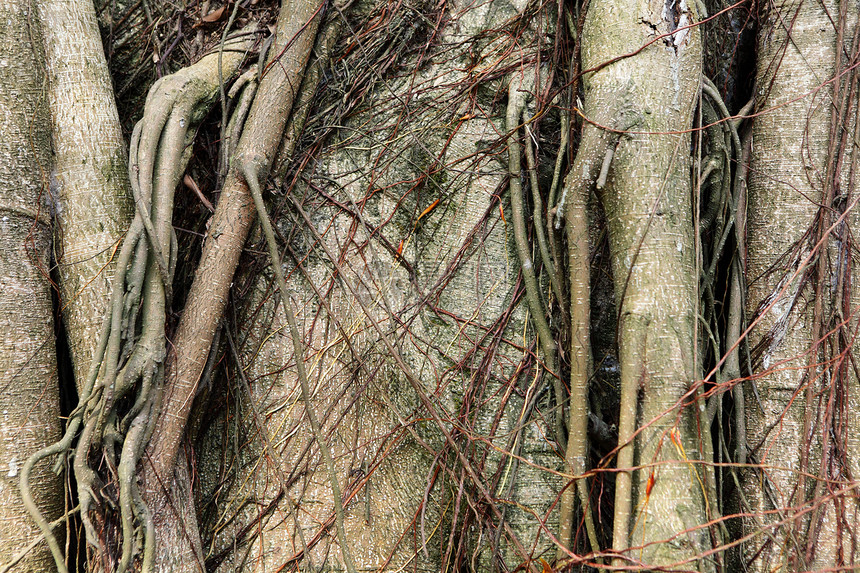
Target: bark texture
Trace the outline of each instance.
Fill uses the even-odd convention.
[[[177,462],[194,396],[219,322],[226,306],[230,286],[255,212],[243,173],[245,162],[252,162],[262,176],[266,175],[274,159],[287,119],[313,44],[319,22],[320,5],[312,2],[286,2],[282,4],[272,50],[273,58],[266,70],[242,131],[203,249],[202,255],[167,362],[163,400],[158,415],[157,429],[147,447],[143,468],[144,498],[153,513],[161,513],[171,506],[171,496],[183,498],[182,512],[192,513],[190,474],[174,476],[175,466],[180,468],[184,460]],[[199,533],[195,524],[187,544],[188,531],[185,526],[177,527],[177,521],[164,520],[155,524],[159,547],[157,571],[173,571],[200,568]]]
[[[132,210],[127,167],[127,150],[121,131],[109,72],[105,58],[92,0],[57,1],[49,0],[36,4],[43,26],[48,90],[53,130],[54,166],[51,172],[51,192],[55,211],[56,233],[56,260],[59,282],[60,306],[67,331],[78,391],[87,376],[110,295],[119,243],[130,223]]]
[[[464,544],[471,559],[455,566],[490,572],[497,547],[508,569],[526,561],[508,534],[480,526],[461,527],[463,515],[485,502],[421,404],[396,358],[385,347],[383,336],[395,347],[400,360],[417,376],[459,446],[474,463],[510,527],[527,553],[551,560],[556,517],[552,510],[561,482],[548,468],[557,469],[561,459],[546,440],[550,428],[533,403],[552,378],[530,368],[517,378],[533,339],[517,291],[519,267],[506,219],[511,205],[497,200],[507,169],[479,149],[484,145],[504,145],[504,106],[493,107],[493,91],[508,88],[504,78],[488,82],[451,64],[468,55],[466,40],[486,33],[487,40],[473,56],[493,73],[511,62],[494,58],[514,46],[508,36],[492,29],[499,21],[520,15],[523,6],[492,2],[448,7],[455,16],[440,33],[438,42],[450,50],[425,55],[425,65],[405,77],[388,77],[308,169],[283,206],[281,232],[287,238],[285,258],[292,298],[306,349],[303,359],[314,387],[312,406],[322,421],[346,503],[346,534],[357,569],[437,571],[452,567],[457,544]],[[255,278],[239,275],[236,285],[253,284],[244,315],[224,326],[233,331],[250,393],[236,379],[236,389],[222,397],[228,405],[203,438],[202,504],[204,529],[219,529],[212,541],[215,556],[229,549],[237,536],[248,544],[218,566],[225,572],[245,561],[276,569],[295,560],[336,572],[344,568],[334,537],[332,495],[300,398],[295,362],[281,310],[275,311],[271,280],[264,274]],[[523,462],[498,452],[517,450]],[[478,85],[481,91],[476,102],[467,95]]]
[[[825,244],[816,233],[816,217],[822,203],[821,230],[833,224],[842,211],[827,196],[833,177],[850,190],[848,172],[857,153],[847,150],[841,174],[833,153],[833,139],[854,131],[857,99],[850,117],[837,120],[838,131],[834,131],[831,116],[838,103],[835,73],[839,49],[850,55],[857,6],[840,6],[838,2],[813,3],[788,1],[763,7],[757,73],[757,116],[753,129],[753,149],[749,185],[747,277],[749,282],[747,314],[756,323],[750,337],[756,379],[745,384],[749,461],[759,466],[744,473],[744,495],[753,516],[745,519],[745,533],[754,535],[743,549],[752,571],[793,571],[845,565],[856,561],[857,503],[846,476],[858,476],[858,437],[849,427],[857,428],[860,390],[854,369],[844,367],[845,355],[830,364],[821,362],[825,350],[839,344],[831,341],[820,344],[815,339],[846,326],[839,321],[847,320],[856,331],[856,319],[829,296],[838,289],[839,265],[850,265],[854,258],[845,259],[846,224],[824,232]],[[849,23],[841,45],[836,26],[840,20]],[[851,305],[856,310],[857,294],[851,294]],[[828,270],[819,276],[817,264]],[[816,282],[824,294],[816,295]],[[851,214],[846,223],[858,218]]]
[[[30,3],[4,0],[0,4],[0,188],[0,331],[0,491],[0,567],[6,564],[40,532],[23,507],[18,487],[19,471],[28,456],[57,439],[60,429],[57,373],[49,274],[51,235],[51,216],[47,198],[50,167],[50,126],[42,67],[43,59],[39,21]],[[33,497],[48,521],[55,519],[62,510],[63,500],[60,479],[52,473],[48,464],[42,464],[33,475],[30,483]],[[14,570],[40,572],[54,569],[53,560],[46,546],[41,543]]]
[[[621,393],[618,467],[613,548],[624,553],[625,560],[653,565],[685,564],[712,546],[706,524],[714,512],[714,500],[707,500],[708,471],[696,462],[706,459],[707,424],[699,420],[701,402],[696,404],[694,344],[697,278],[694,249],[689,167],[690,128],[697,99],[702,56],[698,29],[689,27],[696,19],[695,8],[684,2],[675,3],[596,0],[590,4],[583,32],[582,69],[601,68],[585,76],[585,124],[582,143],[571,175],[602,186],[605,171],[605,185],[599,193],[606,212],[616,296],[620,309],[617,329],[621,368]],[[704,558],[695,564],[700,570],[711,570],[714,566]]]
[[[220,208],[214,215],[193,284],[186,303],[187,311],[180,322],[167,368],[164,401],[159,417],[159,427],[147,449],[153,462],[152,471],[157,476],[169,475],[184,433],[195,390],[207,358],[218,323],[223,314],[230,285],[254,216],[254,207],[241,172],[241,162],[246,161],[260,162],[260,174],[266,174],[274,158],[314,40],[319,5],[300,1],[283,3],[276,37],[272,49],[277,58],[268,69],[259,94],[270,93],[268,98],[257,97],[252,105],[219,201]]]

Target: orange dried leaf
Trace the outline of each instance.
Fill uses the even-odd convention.
[[[655,485],[656,480],[653,470],[650,474],[648,479],[646,483],[646,497],[647,499],[650,495],[654,485]]]
[[[679,436],[679,432],[677,427],[672,427],[669,433],[670,433],[670,437],[673,443],[678,447],[682,447],[681,444]]]
[[[219,21],[224,15],[226,10],[226,5],[221,7],[210,12],[202,17],[202,21],[207,23],[211,23]]]
[[[416,223],[421,220],[424,216],[428,214],[437,207],[440,202],[440,199],[436,199],[431,205],[424,209],[421,213],[416,221]]]

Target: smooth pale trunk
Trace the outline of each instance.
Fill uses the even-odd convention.
[[[56,212],[56,257],[61,311],[71,353],[76,383],[80,391],[89,370],[103,318],[110,296],[118,246],[131,220],[132,206],[128,179],[126,146],[121,132],[110,75],[105,58],[92,0],[48,0],[35,3],[43,28],[48,88],[47,97],[51,112],[54,161],[51,173],[51,190]]]
[[[837,390],[834,381],[841,359],[832,366],[816,365],[829,342],[813,347],[815,260],[809,256],[816,240],[805,237],[823,200],[824,177],[832,160],[828,152],[834,83],[826,83],[834,77],[838,37],[833,20],[839,13],[838,2],[787,2],[764,8],[758,45],[757,96],[750,169],[747,226],[748,252],[746,274],[748,278],[747,316],[756,323],[748,341],[754,357],[755,381],[745,383],[749,462],[761,465],[759,469],[742,472],[743,490],[752,515],[744,519],[744,534],[755,534],[743,547],[743,556],[755,572],[815,569],[851,563],[857,559],[854,546],[858,524],[857,496],[831,446],[827,446],[827,474],[833,480],[822,484],[808,474],[821,474],[823,437],[831,443],[835,435],[826,428],[834,427],[847,451],[847,469],[858,479],[860,390],[853,366],[847,366],[847,387]],[[834,315],[835,269],[830,267],[823,285],[823,336],[837,324],[827,320]],[[848,231],[841,225],[829,239],[823,255],[830,265],[839,259],[840,239]],[[843,316],[851,333],[856,330],[857,291],[855,266],[850,307]],[[843,49],[849,54],[857,18],[856,5],[850,4]],[[845,186],[854,146],[849,144],[840,178]],[[833,422],[825,422],[826,411],[838,403]],[[809,536],[811,521],[819,531],[817,536]],[[829,494],[826,499],[810,502],[809,497]],[[845,128],[853,132],[853,111]],[[827,217],[828,227],[840,213]],[[804,457],[808,471],[801,471]],[[859,221],[855,213],[847,221]]]
[[[703,526],[713,515],[716,500],[707,500],[708,471],[692,461],[708,459],[708,433],[699,417],[703,402],[680,407],[683,396],[694,397],[693,384],[701,375],[695,371],[694,342],[697,281],[690,182],[689,133],[697,100],[702,54],[698,30],[693,27],[656,39],[676,28],[666,23],[666,3],[623,0],[599,0],[590,4],[583,32],[582,68],[586,70],[654,42],[634,56],[624,58],[585,77],[585,129],[576,161],[586,184],[595,184],[608,149],[614,152],[603,189],[597,190],[606,211],[616,298],[620,307],[618,333],[621,373],[621,393],[618,468],[616,483],[614,549],[650,565],[669,565],[690,559],[711,547],[709,532]],[[691,7],[680,1],[679,28],[696,18]],[[709,571],[714,565],[702,559],[696,566]]]

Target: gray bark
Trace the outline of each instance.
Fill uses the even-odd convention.
[[[697,283],[690,184],[689,129],[697,102],[702,53],[698,29],[686,27],[696,19],[695,7],[681,1],[669,8],[662,2],[599,0],[590,4],[583,32],[582,69],[602,68],[585,76],[585,124],[583,138],[571,175],[583,178],[585,186],[597,183],[607,218],[616,299],[620,307],[618,329],[621,377],[618,467],[613,545],[635,563],[666,566],[693,560],[712,545],[705,525],[714,514],[714,502],[707,499],[708,470],[692,461],[708,460],[706,423],[699,419],[704,403],[683,404],[696,396],[695,345]],[[704,558],[695,566],[710,571],[714,565]]]
[[[829,155],[831,113],[835,107],[833,78],[839,48],[849,52],[857,16],[854,4],[847,11],[848,30],[840,48],[833,18],[841,12],[838,2],[786,2],[764,8],[760,34],[757,79],[757,117],[754,123],[749,187],[747,276],[750,283],[746,313],[756,323],[750,337],[757,377],[745,384],[749,461],[759,465],[743,473],[743,491],[752,516],[745,519],[745,533],[752,535],[743,552],[753,571],[786,571],[827,567],[855,562],[854,537],[845,527],[856,533],[858,514],[855,494],[845,489],[847,471],[857,477],[859,447],[856,432],[840,433],[839,443],[848,450],[847,467],[838,470],[840,462],[829,428],[857,427],[858,382],[849,366],[845,389],[834,386],[841,359],[832,366],[818,362],[833,342],[817,345],[814,336],[816,261],[833,261],[842,256],[844,226],[838,228],[825,246],[812,256],[817,237],[806,235],[825,197],[826,180],[835,159]],[[839,305],[828,300],[836,285],[820,284],[826,298],[820,309],[824,323],[820,337],[837,325],[826,317],[838,316]],[[855,152],[848,150],[844,165],[846,172],[837,175],[844,183]],[[822,222],[827,227],[839,216],[826,209]],[[839,403],[835,416],[831,400],[841,393]],[[832,266],[825,276],[829,282],[838,270]],[[820,468],[824,454],[832,460]],[[844,129],[854,130],[851,117]],[[851,294],[853,306],[858,295]]]
[[[358,570],[396,569],[439,571],[446,544],[465,536],[476,569],[491,571],[495,531],[476,525],[466,530],[451,525],[461,471],[453,453],[433,462],[444,441],[380,336],[386,336],[446,420],[457,420],[457,445],[467,451],[492,445],[482,477],[488,488],[494,472],[500,472],[493,496],[514,503],[496,502],[523,546],[551,561],[549,533],[555,534],[555,512],[551,511],[561,480],[546,468],[557,469],[561,461],[547,441],[549,416],[524,407],[552,381],[548,375],[516,377],[517,368],[534,336],[529,329],[523,337],[525,313],[519,306],[497,334],[489,333],[510,305],[519,269],[509,230],[494,197],[508,168],[476,150],[506,132],[503,109],[492,110],[492,90],[507,86],[505,79],[481,87],[480,109],[471,107],[463,85],[473,80],[449,62],[468,53],[458,42],[483,32],[491,34],[478,59],[508,47],[506,35],[491,32],[496,23],[524,8],[501,2],[450,7],[460,18],[445,29],[439,41],[457,46],[407,79],[388,80],[368,103],[368,111],[355,115],[307,174],[309,184],[291,195],[303,198],[310,226],[292,203],[286,203],[281,232],[289,237],[286,264],[293,303],[307,349],[303,358],[314,388],[312,406],[322,421],[346,503],[346,536]],[[278,568],[293,556],[324,570],[344,570],[332,525],[333,511],[329,477],[315,447],[300,398],[293,355],[281,310],[275,311],[270,281],[264,273],[255,282],[235,334],[251,395],[237,381],[225,418],[211,427],[202,445],[204,529],[221,528],[213,542],[216,552],[229,548],[238,533],[258,519],[263,533],[221,565],[223,572],[242,563]],[[466,475],[458,522],[481,497]],[[526,561],[504,533],[499,548],[509,568]],[[414,92],[406,121],[400,94]],[[499,336],[498,347],[488,358],[477,344],[490,345]],[[385,142],[385,133],[400,121],[395,141]],[[491,428],[504,396],[506,404],[497,428]],[[516,448],[525,462],[498,453]],[[345,209],[315,192],[317,185]],[[224,501],[218,509],[208,509],[215,498]],[[437,462],[455,469],[451,476]],[[438,199],[440,204],[418,219]],[[509,221],[510,204],[502,202]],[[501,385],[514,376],[514,386]]]
[[[18,473],[28,456],[57,439],[60,428],[58,389],[50,285],[51,212],[48,205],[50,164],[49,116],[46,103],[40,27],[31,3],[3,0],[0,6],[0,150],[0,321],[0,469],[0,567],[6,564],[40,532],[23,507],[18,487]],[[31,478],[32,493],[44,516],[53,521],[62,510],[63,500],[60,479],[43,463]],[[40,545],[16,567],[16,571],[45,571],[53,568],[53,560],[45,545]]]
[[[80,391],[88,372],[110,296],[119,243],[129,225],[132,209],[128,179],[126,146],[121,133],[109,72],[105,59],[92,0],[59,1],[47,0],[36,4],[43,25],[49,100],[53,127],[54,168],[51,172],[51,187],[55,204],[56,238],[56,255],[61,309],[71,351],[76,382]]]

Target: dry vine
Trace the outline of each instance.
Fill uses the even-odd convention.
[[[610,465],[633,469],[632,446],[642,427],[624,426],[619,443],[608,417],[595,414],[594,402],[617,409],[618,395],[595,384],[603,357],[593,358],[593,301],[592,282],[593,263],[604,249],[588,227],[601,217],[591,193],[605,185],[616,148],[638,125],[623,109],[613,124],[580,134],[578,47],[583,18],[535,1],[502,27],[508,40],[497,44],[479,35],[470,47],[437,43],[451,16],[443,10],[419,12],[426,29],[410,24],[411,13],[399,3],[382,3],[361,22],[344,17],[339,6],[324,20],[322,3],[289,11],[285,2],[269,58],[227,90],[254,38],[250,30],[225,40],[218,52],[152,86],[143,121],[132,134],[130,172],[138,212],[117,255],[119,273],[92,371],[62,440],[29,459],[21,475],[22,492],[63,572],[64,553],[31,499],[27,481],[35,463],[58,454],[58,469],[74,447],[74,467],[87,542],[109,554],[107,527],[121,526],[118,571],[134,568],[135,543],[142,543],[141,570],[152,569],[155,530],[136,478],[144,448],[153,454],[154,475],[170,475],[202,379],[223,377],[234,381],[251,404],[257,435],[277,467],[278,494],[238,527],[237,546],[248,546],[263,534],[254,529],[285,504],[302,545],[283,565],[298,569],[334,527],[346,570],[356,571],[344,522],[347,508],[363,499],[369,516],[372,477],[395,447],[410,440],[430,456],[424,496],[398,546],[412,535],[416,557],[438,536],[438,561],[451,569],[478,567],[482,542],[489,545],[496,568],[505,563],[503,541],[512,547],[522,569],[541,570],[540,557],[512,526],[513,485],[523,464],[559,478],[558,496],[544,515],[531,515],[539,534],[555,543],[555,568],[637,564],[633,550],[624,556],[605,548],[613,546],[604,493],[634,487],[628,475],[616,480]],[[711,450],[717,477],[701,485],[714,504],[705,523],[716,555],[741,542],[727,524],[734,514],[753,512],[743,498],[738,509],[729,506],[728,493],[743,496],[739,467],[757,459],[759,444],[747,449],[744,412],[752,400],[743,390],[760,354],[745,348],[744,188],[749,151],[746,117],[752,102],[733,115],[714,82],[702,77],[694,139],[698,282],[696,370],[711,372],[691,388],[677,409],[704,407],[701,451]],[[286,319],[303,403],[312,433],[289,468],[282,467],[283,445],[272,441],[254,380],[246,378],[241,330],[227,305],[241,306],[249,286],[230,287],[255,215],[262,225],[267,254]],[[202,309],[203,319],[184,315],[176,337],[177,355],[167,374],[165,337],[178,252],[171,225],[173,192],[185,171],[195,130],[219,94],[225,112],[230,98],[238,100],[230,122],[222,121],[223,163],[216,179],[223,187],[187,309]],[[491,156],[499,159],[505,173],[489,207],[432,283],[421,282],[419,234],[456,189],[443,173],[476,170]],[[439,301],[462,267],[479,256],[489,228],[509,230],[520,276],[503,312],[492,319],[455,313]],[[816,350],[809,355],[809,374],[826,364],[840,385],[851,372],[850,272],[821,255],[803,278],[813,285]],[[338,422],[360,406],[370,383],[384,376],[387,367],[408,382],[419,403],[411,411],[387,396],[378,398],[396,419],[372,454],[344,479],[331,445]],[[825,173],[826,190],[819,216],[805,246],[851,258],[850,233],[841,227],[837,248],[829,237],[850,196],[840,193],[839,161],[846,161],[851,135],[844,127],[856,113],[857,79],[846,73],[832,111],[833,171]],[[358,384],[315,402],[311,348],[328,344],[302,332],[294,314],[285,268],[312,289],[319,308],[306,318],[312,335],[319,321],[338,336]],[[822,398],[808,384],[804,400],[823,404],[827,455],[816,469],[806,458],[799,473],[817,477],[811,487],[798,483],[797,504],[826,500],[832,474],[845,456],[838,390]],[[499,116],[496,138],[468,157],[445,159],[455,128],[439,150],[422,141],[418,124],[460,125],[468,115]],[[353,271],[349,258],[377,248],[408,274],[414,300],[402,308],[385,308],[385,321],[365,300],[388,280],[367,260],[364,274]],[[298,521],[303,499],[290,493],[302,473],[313,473],[312,447],[319,449],[333,504],[313,535],[305,536]],[[371,142],[371,162],[352,175],[363,182],[365,197],[354,197],[326,177],[317,161],[337,134],[340,148]],[[421,78],[420,65],[455,49],[479,54],[468,73],[430,102],[420,99],[448,77]],[[796,531],[798,564],[810,563],[823,507],[816,505],[806,514],[775,507]],[[557,465],[544,468],[521,451],[529,425],[548,429]],[[421,312],[448,326],[472,346],[460,355],[420,334]],[[337,289],[353,297],[367,324],[354,328],[326,299]],[[333,248],[315,209],[350,220],[340,251]],[[541,18],[556,22],[562,32],[553,46],[540,45],[529,31]],[[409,343],[420,348],[436,377],[433,389],[403,354]],[[418,163],[414,179],[376,185],[398,161]],[[527,307],[532,331],[518,343],[510,332],[521,298]],[[270,170],[290,198],[266,206],[264,193]],[[206,565],[217,568],[235,548],[219,549],[213,533]],[[371,105],[395,121],[353,127]],[[397,206],[376,221],[367,210],[380,194]],[[467,382],[453,409],[443,397],[458,376]],[[322,282],[308,268],[313,257],[326,261],[332,273]],[[498,407],[481,434],[478,410],[488,404]],[[488,85],[494,90],[486,110],[474,93]],[[438,441],[415,429],[421,421],[433,425]],[[841,71],[854,69],[857,36]],[[350,338],[371,337],[379,347],[368,350]],[[626,388],[621,404],[635,404],[637,389]],[[505,362],[512,347],[523,355],[513,366]],[[589,152],[567,162],[566,147]],[[319,59],[304,71],[315,41]],[[831,274],[840,287],[834,296],[826,286]],[[507,428],[503,410],[519,409]],[[569,71],[550,76],[542,63]],[[222,360],[221,328],[230,356]],[[434,202],[413,197],[429,189]],[[167,426],[164,412],[182,421]],[[403,71],[410,57],[416,70]],[[414,156],[401,149],[407,139]],[[433,501],[446,510],[433,514]],[[397,226],[406,229],[398,245]],[[558,527],[546,523],[558,513]],[[570,68],[560,63],[572,53]],[[770,543],[778,542],[762,524]]]

